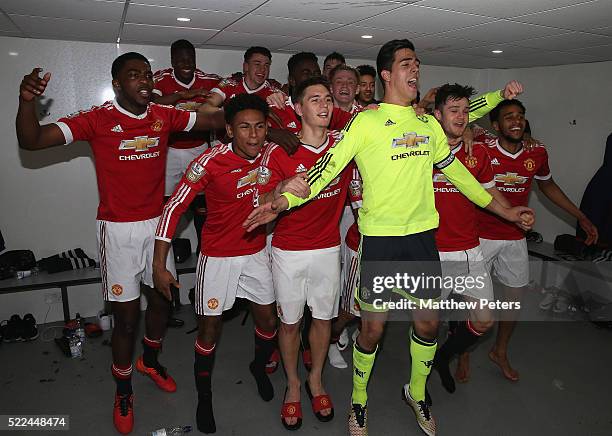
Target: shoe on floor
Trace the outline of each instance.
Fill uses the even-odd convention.
[[[120,395],[116,393],[115,397],[113,415],[113,420],[115,427],[120,434],[128,434],[132,432],[134,424],[133,407],[133,394],[127,395]]]
[[[22,339],[25,341],[31,341],[37,339],[39,335],[39,333],[35,319],[31,313],[27,313],[24,317],[22,321]]]
[[[348,430],[349,436],[368,436],[367,421],[367,405],[363,406],[359,404],[352,404],[348,419]]]
[[[343,351],[347,348],[349,344],[349,340],[348,333],[347,329],[345,327],[340,335],[336,344],[339,351]]]
[[[343,369],[347,368],[349,366],[345,360],[340,351],[337,343],[329,345],[328,352],[328,357],[330,365],[336,368]],[[348,336],[347,339],[348,341]]]
[[[167,392],[175,392],[177,388],[176,383],[172,377],[166,372],[166,368],[160,365],[157,367],[148,367],[144,365],[143,358],[141,355],[136,362],[136,369],[141,373],[150,377],[155,383],[159,388]]]
[[[23,321],[19,315],[15,314],[10,317],[7,323],[4,327],[3,334],[3,341],[9,343],[23,341],[22,333],[23,335]]]
[[[558,314],[562,314],[568,311],[571,299],[571,295],[564,291],[559,292],[555,301],[552,307],[553,313]]]
[[[409,384],[405,384],[402,391],[402,397],[413,410],[418,424],[422,431],[429,436],[435,436],[436,432],[436,427],[435,420],[431,412],[430,406],[428,405],[426,401],[417,401],[413,399],[409,391]]]
[[[356,328],[352,335],[352,342],[354,343],[360,332],[359,328]]]
[[[548,310],[552,308],[557,298],[557,292],[554,290],[548,290],[545,295],[541,302],[539,304],[539,308],[543,310]]]

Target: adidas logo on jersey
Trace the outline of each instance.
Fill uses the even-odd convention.
[[[110,129],[112,132],[119,133],[123,133],[123,129],[122,128],[119,124]]]
[[[491,164],[494,165],[500,165],[499,160],[498,162],[497,158],[495,158],[491,160]]]
[[[385,126],[391,126],[397,124],[394,122],[390,119],[388,119],[385,124]]]
[[[297,128],[297,126],[295,122],[293,121],[287,124],[288,129],[289,128]]]
[[[306,172],[307,170],[307,169],[304,165],[300,163],[296,169],[295,172],[297,173]]]

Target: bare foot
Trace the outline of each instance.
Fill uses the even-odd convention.
[[[455,380],[460,383],[466,383],[469,379],[470,374],[469,359],[469,353],[464,353],[459,356],[457,362],[457,367],[455,373]]]
[[[502,355],[498,354],[495,350],[491,350],[488,355],[491,360],[499,366],[502,371],[505,378],[511,381],[515,382],[519,380],[519,373],[511,367],[506,355]]]
[[[297,384],[288,384],[284,402],[285,403],[300,402],[300,383]],[[298,418],[294,417],[285,419],[285,422],[289,425],[296,425]]]
[[[322,385],[321,381],[314,381],[309,375],[308,380],[308,385],[310,389],[311,393],[314,398],[321,395],[327,394]],[[327,416],[331,414],[332,408],[320,409],[320,414],[323,416]]]

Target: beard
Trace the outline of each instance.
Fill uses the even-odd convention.
[[[515,144],[518,144],[522,142],[524,138],[524,131],[523,134],[519,137],[521,138],[516,138],[506,135],[502,133],[500,135],[502,138],[508,142]]]

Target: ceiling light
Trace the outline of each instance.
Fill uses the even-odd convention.
[[[177,21],[183,22],[187,22],[191,21],[191,19],[186,17],[179,17],[178,16]]]
[[[7,53],[11,56],[18,56],[18,52],[15,52],[11,51]]]
[[[366,39],[371,39],[374,37],[371,35],[361,35],[361,38]]]
[[[492,53],[497,54],[503,53],[503,50],[492,50]]]
[[[151,62],[155,62],[155,59],[149,58],[148,57],[148,61]]]

